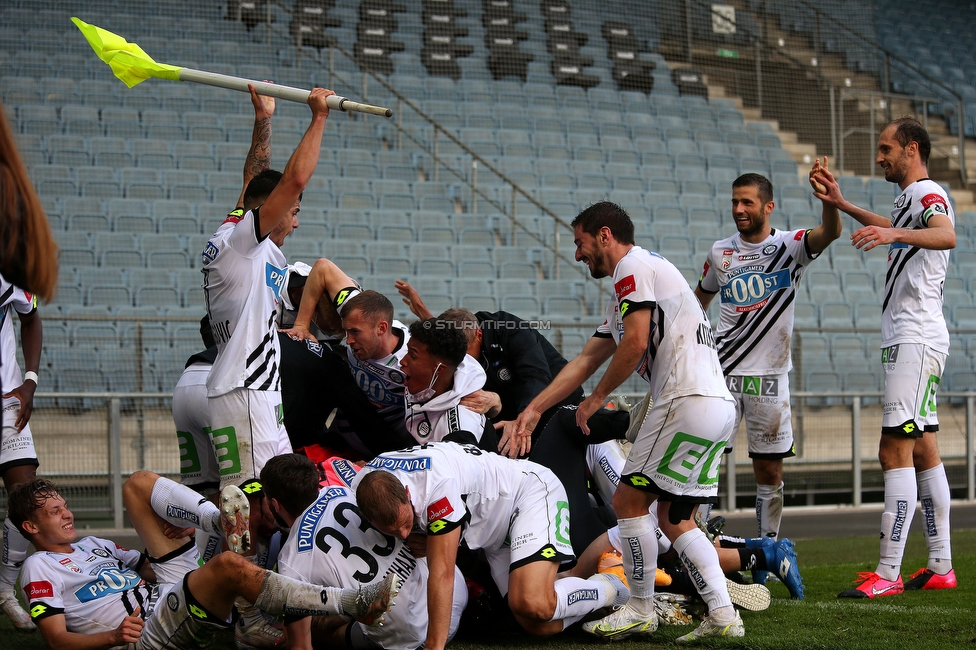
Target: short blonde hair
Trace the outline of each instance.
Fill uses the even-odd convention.
[[[395,527],[400,513],[400,506],[411,503],[404,486],[395,475],[384,470],[372,470],[361,478],[356,491],[356,499],[360,512],[365,519],[376,526],[387,527]]]

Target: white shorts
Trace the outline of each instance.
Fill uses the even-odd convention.
[[[382,626],[367,626],[354,621],[350,626],[349,633],[350,645],[354,648],[384,648],[390,650],[415,650],[423,645],[426,639],[428,623],[427,598],[426,596],[429,573],[427,558],[419,558],[413,573],[401,589],[396,601],[396,606],[390,609]],[[452,610],[448,641],[452,639],[457,631],[463,610],[467,604],[468,594],[464,578],[459,569],[455,567],[455,573]]]
[[[882,362],[885,374],[885,390],[882,433],[919,438],[926,432],[934,432],[939,430],[936,394],[945,365],[947,355],[922,344],[898,344],[882,349]]]
[[[0,428],[0,475],[12,467],[26,465],[38,466],[38,462],[29,424],[22,430],[18,432],[15,424],[20,411],[20,401],[14,397],[2,399],[2,428]]]
[[[532,463],[532,469],[524,470],[512,511],[513,515],[509,525],[509,544],[498,549],[484,549],[492,576],[502,596],[508,593],[508,574],[516,568],[537,561],[567,562],[575,558],[570,539],[569,503],[565,490],[557,477],[548,469]]]
[[[221,488],[229,484],[239,485],[257,477],[266,462],[273,457],[293,451],[283,423],[281,392],[261,391],[239,388],[220,396],[208,398],[211,420],[211,439],[218,464]]]
[[[199,554],[193,541],[169,556],[150,561],[158,579],[158,596],[150,613],[146,617],[142,635],[136,643],[128,645],[132,650],[160,650],[164,648],[205,648],[211,645],[216,634],[230,625],[230,621],[221,620],[210,613],[190,594],[186,581],[188,574],[199,567]]]
[[[788,373],[773,375],[757,376],[728,375],[725,382],[736,402],[736,414],[732,437],[726,451],[731,451],[741,419],[745,418],[749,457],[763,459],[778,459],[795,456],[795,450],[792,423]]]
[[[642,425],[623,469],[620,481],[635,488],[657,494],[662,500],[696,503],[711,503],[716,501],[722,452],[731,438],[735,415],[734,401],[719,397],[687,396],[654,404]]]
[[[211,426],[210,411],[206,386],[206,381],[212,365],[203,363],[195,363],[185,369],[174,389],[172,409],[180,451],[180,483],[189,486],[216,486],[220,480],[218,464],[210,436]]]

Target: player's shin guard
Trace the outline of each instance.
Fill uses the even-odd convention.
[[[929,557],[927,568],[937,574],[946,574],[952,569],[949,514],[950,508],[950,490],[943,463],[937,466],[917,473],[919,497],[921,501],[924,519],[924,528]]]
[[[5,518],[3,525],[3,538],[2,561],[0,565],[0,590],[7,589],[12,590],[28,551],[29,542],[23,536],[9,518]]]
[[[777,485],[767,485],[757,484],[756,510],[758,523],[759,537],[778,538],[782,518],[784,491],[784,482]]]
[[[257,598],[254,605],[264,611],[274,615],[282,614],[291,615],[329,615],[355,613],[356,590],[318,586],[292,579],[270,571],[265,571],[264,578]]]
[[[891,469],[884,472],[885,494],[884,511],[882,515],[881,530],[880,561],[876,571],[884,580],[895,581],[899,579],[902,560],[911,522],[915,510],[918,494],[914,467]]]
[[[642,517],[618,519],[618,525],[622,548],[621,549],[624,570],[627,576],[631,595],[628,605],[638,613],[649,616],[654,613],[653,603],[658,543],[655,533],[657,526],[657,517],[656,508]]]
[[[622,604],[626,602],[627,589],[619,579],[615,577],[609,578],[604,577],[587,579],[572,577],[563,578],[555,581],[554,588],[556,595],[556,606],[551,621],[563,620],[565,628],[592,612],[598,609],[618,603]]]
[[[171,524],[185,528],[190,527],[199,529],[209,532],[220,531],[220,515],[218,507],[212,503],[198,493],[189,488],[164,477],[159,477],[153,485],[150,501],[151,506],[156,514]]]
[[[725,579],[715,547],[710,543],[704,533],[697,527],[680,535],[673,543],[674,547],[702,598],[708,606],[711,618],[721,622],[733,619],[735,615]]]

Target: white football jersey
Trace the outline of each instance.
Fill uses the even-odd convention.
[[[398,320],[394,320],[390,327],[400,340],[393,352],[385,358],[361,360],[356,357],[350,348],[346,347],[346,354],[351,372],[357,384],[384,417],[393,414],[399,418],[403,418],[404,375],[400,368],[400,360],[406,355],[409,336],[408,328]]]
[[[38,551],[26,559],[21,570],[20,580],[28,600],[28,609],[33,620],[63,613],[67,630],[75,633],[92,634],[115,630],[124,618],[132,613],[136,607],[142,607],[142,618],[147,618],[153,609],[158,597],[158,587],[145,582],[135,570],[140,558],[139,552],[122,548],[110,540],[93,537],[86,537],[70,545],[74,550],[70,554]]]
[[[543,474],[552,474],[538,464],[523,460],[512,460],[494,453],[485,452],[474,445],[438,442],[392,452],[385,452],[371,460],[356,478],[354,488],[365,474],[374,469],[381,469],[393,473],[408,488],[415,515],[415,528],[428,534],[444,534],[464,525],[462,536],[470,549],[498,550],[506,544],[510,523],[514,515],[514,502],[525,471],[539,470]]]
[[[416,566],[416,560],[403,542],[398,538],[385,535],[368,524],[361,516],[352,491],[342,486],[328,486],[321,489],[317,500],[309,506],[295,522],[278,558],[280,573],[318,584],[342,587],[357,587],[382,579],[391,569],[401,576],[405,583],[410,579]]]
[[[595,336],[612,337],[618,345],[624,333],[624,318],[630,310],[651,309],[651,320],[648,344],[644,356],[635,371],[650,383],[650,393],[655,403],[687,395],[717,396],[730,399],[715,349],[713,332],[699,301],[678,269],[661,255],[633,246],[615,267],[613,274],[614,292],[608,301],[605,321],[597,330]]]
[[[935,250],[913,247],[899,242],[889,246],[887,271],[882,306],[882,345],[886,347],[901,343],[913,343],[924,344],[946,354],[949,350],[949,336],[943,313],[943,285],[948,267],[950,250]],[[933,215],[947,216],[951,223],[955,223],[953,208],[944,189],[935,181],[923,178],[907,187],[895,201],[891,214],[892,228],[924,229]]]
[[[207,383],[208,395],[214,398],[238,388],[268,391],[280,391],[280,354],[275,322],[277,303],[283,290],[287,267],[285,256],[269,238],[260,238],[258,231],[259,218],[257,209],[242,214],[239,210],[230,214],[207,243],[202,255],[206,304],[218,355]]]
[[[17,344],[12,320],[15,312],[26,315],[32,313],[37,307],[36,299],[34,295],[7,282],[5,278],[0,275],[0,356],[0,384],[3,394],[23,384],[24,380],[16,356]]]
[[[283,575],[315,584],[346,588],[356,588],[381,580],[391,570],[403,579],[396,606],[387,614],[382,627],[372,628],[363,627],[363,633],[380,647],[413,650],[423,643],[426,637],[426,589],[428,574],[426,559],[415,559],[408,547],[399,538],[384,535],[364,521],[360,515],[352,490],[344,487],[330,486],[322,489],[317,500],[294,522],[291,532],[278,557],[278,571]],[[455,588],[455,601],[466,601],[466,590]],[[456,584],[461,579],[460,570],[455,567]]]
[[[754,244],[744,241],[739,233],[715,243],[710,250],[699,281],[702,290],[712,294],[719,293],[720,311],[716,340],[719,359],[726,375],[756,374],[763,375],[788,373],[792,366],[790,348],[793,325],[796,287],[806,267],[817,256],[810,254],[807,245],[807,230],[783,231],[773,230],[763,242]]]

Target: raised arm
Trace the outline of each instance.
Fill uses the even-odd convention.
[[[423,320],[435,317],[434,315],[425,304],[416,290],[410,284],[403,280],[396,280],[395,287],[403,298],[403,301],[414,315]]]
[[[312,112],[312,120],[302,139],[283,170],[283,176],[264,204],[259,208],[260,234],[262,238],[267,237],[283,218],[289,215],[313,175],[318,161],[325,124],[329,113],[329,108],[326,102],[327,97],[336,94],[331,90],[316,88],[311,91],[308,102]]]
[[[262,171],[270,168],[271,160],[271,150],[272,118],[275,108],[275,99],[271,97],[259,96],[253,86],[248,86],[255,115],[251,144],[245,162],[243,170],[243,184],[241,194],[237,202],[237,209],[244,209],[244,195],[251,180]]]
[[[831,206],[846,213],[865,226],[878,226],[884,228],[890,227],[891,223],[890,218],[882,216],[857,206],[845,199],[835,178],[826,166],[821,166],[816,173],[811,175],[811,182],[819,182],[827,192],[821,193],[815,190],[815,196],[823,202],[825,206]]]
[[[827,171],[828,159],[825,155],[822,167],[818,158],[815,162],[810,172],[810,181],[814,188],[816,197],[820,199],[822,203],[821,223],[812,229],[807,236],[807,242],[810,252],[816,254],[823,252],[830,243],[839,238],[842,231],[842,223],[840,219],[838,208],[827,201],[825,195],[818,191],[827,188],[814,178],[819,176],[821,171]]]

